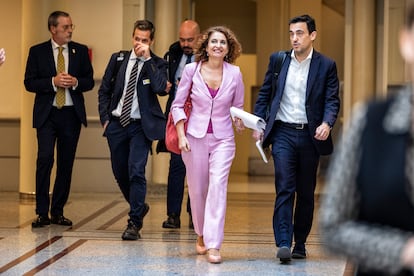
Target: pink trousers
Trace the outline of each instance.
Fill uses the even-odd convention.
[[[213,248],[220,249],[224,238],[224,227],[226,211],[227,191],[227,187],[230,170],[235,154],[235,144],[234,137],[219,139],[215,138],[213,134],[208,134],[203,138],[195,138],[190,135],[186,135],[190,145],[191,151],[187,152],[182,152],[182,158],[186,167],[187,181],[191,205],[192,217],[194,225],[194,229],[198,236],[203,236],[204,242],[207,249]]]

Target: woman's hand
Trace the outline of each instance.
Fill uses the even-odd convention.
[[[179,149],[182,151],[187,152],[191,150],[190,145],[186,136],[184,129],[184,120],[180,120],[176,125],[177,132],[178,138],[179,139],[178,142]]]
[[[245,127],[243,121],[239,118],[235,117],[234,122],[235,128],[236,126],[236,131],[239,133],[245,129]]]

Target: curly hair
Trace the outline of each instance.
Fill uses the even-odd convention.
[[[214,32],[220,32],[226,37],[229,53],[225,56],[224,61],[230,63],[234,63],[237,58],[241,55],[242,48],[234,33],[228,28],[223,26],[215,26],[209,28],[202,34],[198,40],[196,49],[195,54],[195,61],[203,61],[203,62],[208,60],[207,47],[209,40],[211,36]]]

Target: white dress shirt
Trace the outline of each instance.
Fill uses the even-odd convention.
[[[297,61],[293,50],[291,54],[291,60],[288,71],[283,95],[281,101],[279,110],[276,116],[276,120],[280,120],[289,123],[302,123],[306,124],[308,123],[305,106],[306,100],[306,90],[310,64],[313,52],[313,48],[306,59],[301,62]]]
[[[121,115],[124,99],[126,94],[127,86],[133,66],[135,63],[137,59],[139,59],[137,77],[137,81],[138,81],[141,70],[144,64],[145,59],[143,58],[138,58],[133,50],[132,50],[127,66],[125,74],[125,83],[123,91],[123,94],[118,104],[116,109],[112,111],[112,115],[116,117],[120,117]],[[131,115],[130,117],[134,119],[139,119],[141,118],[138,100],[137,91],[137,85],[135,85],[135,89],[133,97],[131,111]],[[148,60],[151,58],[147,59]]]

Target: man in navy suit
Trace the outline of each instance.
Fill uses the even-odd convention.
[[[316,27],[314,19],[308,15],[292,18],[289,22],[289,31],[292,48],[282,65],[273,99],[271,99],[272,83],[275,74],[276,54],[271,55],[267,72],[256,102],[254,112],[257,116],[265,118],[268,104],[271,103],[269,116],[264,134],[254,130],[253,137],[257,140],[262,139],[264,148],[272,144],[272,156],[274,161],[276,196],[273,219],[273,227],[276,244],[279,248],[276,257],[283,262],[287,262],[294,258],[306,258],[305,242],[312,226],[314,206],[314,193],[320,155],[327,155],[333,152],[333,145],[331,135],[331,130],[337,118],[340,106],[339,91],[339,84],[335,62],[314,50],[313,42],[316,38]],[[295,245],[291,253],[291,248],[294,237]]]
[[[32,227],[42,227],[51,223],[68,226],[72,226],[72,221],[63,216],[63,209],[69,195],[73,165],[82,124],[87,125],[83,93],[92,89],[94,85],[93,71],[88,52],[88,48],[84,45],[71,41],[74,26],[68,13],[61,11],[55,11],[48,17],[48,27],[52,37],[47,41],[30,48],[26,68],[24,83],[27,91],[35,93],[35,99],[33,113],[33,126],[37,131],[38,149],[36,175],[36,209],[37,219],[32,222]],[[50,210],[51,219],[49,216],[49,209],[50,201],[49,197],[50,177],[54,161],[54,152],[55,144],[57,151],[57,170]],[[62,70],[57,70],[59,57],[63,57]],[[61,100],[56,100],[58,93],[62,95]]]
[[[152,142],[154,140],[164,139],[165,134],[166,120],[159,103],[157,95],[164,96],[171,86],[167,87],[167,65],[165,60],[153,54],[150,50],[154,37],[155,29],[152,23],[147,20],[138,20],[134,25],[132,37],[133,49],[127,55],[112,54],[104,74],[101,86],[98,92],[99,96],[99,110],[100,118],[110,149],[113,173],[123,195],[130,206],[128,225],[122,235],[122,240],[136,240],[140,238],[139,230],[143,227],[143,219],[149,210],[149,206],[145,203],[146,189],[145,169]],[[118,67],[119,62],[123,63]]]

